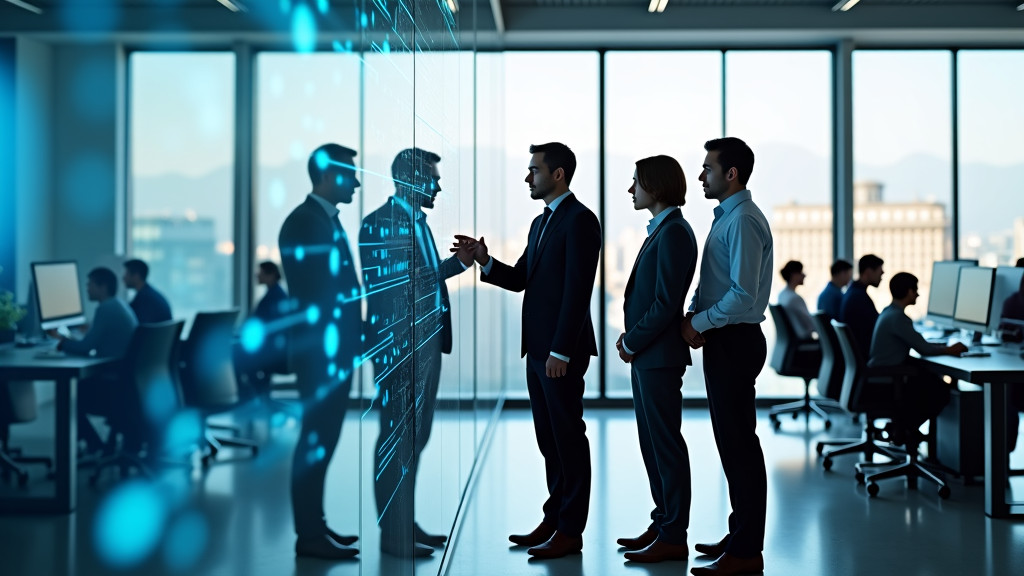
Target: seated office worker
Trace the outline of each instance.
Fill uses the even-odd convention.
[[[872,335],[879,315],[875,306],[867,292],[868,286],[879,287],[884,272],[882,259],[872,254],[862,256],[858,262],[859,278],[849,286],[843,296],[838,320],[848,325],[854,336],[854,342],[863,355],[871,349]]]
[[[807,340],[813,338],[814,324],[807,306],[804,300],[796,291],[796,287],[803,285],[806,276],[803,272],[803,264],[798,261],[788,261],[780,272],[787,285],[778,295],[778,303],[785,311],[791,323],[798,338],[802,340]]]
[[[619,538],[618,543],[629,551],[624,555],[627,560],[644,563],[688,559],[687,536],[691,498],[691,479],[688,449],[680,431],[682,410],[682,378],[687,365],[691,364],[690,350],[682,338],[680,328],[687,294],[695,273],[697,251],[694,233],[679,209],[685,202],[686,186],[684,172],[675,159],[664,155],[638,160],[630,192],[635,210],[648,210],[652,217],[647,227],[648,235],[637,257],[625,289],[624,318],[628,331],[619,336],[617,347],[620,358],[630,364],[634,407],[638,427],[640,448],[655,506],[651,513],[651,525],[637,538]]]
[[[61,337],[56,331],[49,331],[50,336],[59,339],[57,348],[70,355],[80,356],[121,357],[127,351],[138,322],[135,315],[125,302],[116,297],[117,285],[117,275],[109,268],[98,267],[88,273],[86,289],[89,300],[98,303],[90,329],[79,339]],[[79,438],[85,441],[90,450],[100,447],[101,439],[89,423],[86,414],[106,415],[120,409],[117,402],[125,396],[116,389],[116,381],[99,376],[79,383],[78,391],[78,422]]]
[[[921,334],[914,330],[912,321],[905,312],[906,307],[916,304],[918,296],[918,279],[909,273],[899,272],[890,280],[889,287],[893,298],[892,303],[882,311],[875,326],[868,363],[870,367],[913,366],[909,351],[913,349],[923,356],[946,355],[958,355],[967,350],[961,342],[950,346],[928,343]],[[909,414],[910,420],[901,424],[916,428],[939,413],[949,400],[950,388],[941,378],[920,369],[910,382],[912,390],[899,400],[903,404],[898,407],[900,413]]]
[[[819,295],[817,305],[818,310],[828,315],[829,319],[838,319],[844,292],[852,281],[853,267],[851,263],[842,259],[837,259],[830,268],[831,279]]]
[[[1020,418],[1019,413],[1024,411],[1024,386],[1010,386],[1008,391],[1007,414],[1007,450],[1010,454],[1016,449],[1019,432]],[[1002,304],[1001,318],[1024,321],[1024,276],[1022,279],[1018,291],[1010,295]],[[1016,267],[1024,269],[1024,258],[1019,258],[1016,262]]]
[[[125,261],[123,281],[126,287],[135,290],[135,295],[130,304],[140,324],[158,323],[173,320],[170,305],[163,295],[147,283],[149,268],[144,261],[137,259]]]
[[[268,336],[257,349],[249,351],[239,344],[234,347],[234,360],[240,383],[251,387],[253,393],[269,394],[270,378],[273,373],[288,373],[287,356],[287,339],[279,324],[271,325],[274,321],[279,320],[291,311],[288,295],[280,285],[281,275],[279,267],[272,261],[263,261],[258,266],[256,277],[257,283],[266,286],[266,291],[250,316],[250,320],[255,319],[264,326]]]

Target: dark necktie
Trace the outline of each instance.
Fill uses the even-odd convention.
[[[549,207],[545,207],[543,215],[540,223],[538,235],[538,244],[542,237],[547,223],[550,217],[553,212]]]

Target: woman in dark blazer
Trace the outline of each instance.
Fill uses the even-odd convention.
[[[691,481],[687,447],[681,433],[682,377],[686,367],[691,364],[690,351],[680,335],[680,324],[685,312],[685,298],[694,276],[697,254],[694,233],[679,209],[685,202],[686,183],[683,171],[675,159],[661,155],[637,161],[632,185],[629,189],[635,210],[648,210],[653,218],[647,228],[648,236],[639,253],[626,286],[624,307],[626,332],[619,337],[616,345],[621,359],[631,365],[632,388],[641,449],[655,506],[648,529],[640,537],[619,539],[618,543],[627,549],[626,559],[637,562],[656,562],[688,559],[687,534],[691,494]]]

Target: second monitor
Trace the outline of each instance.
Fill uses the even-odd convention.
[[[974,331],[980,334],[986,332],[989,328],[993,289],[995,284],[995,269],[984,267],[965,267],[960,269],[957,287],[953,320],[954,327]]]

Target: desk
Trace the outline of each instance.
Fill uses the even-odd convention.
[[[0,351],[0,381],[21,380],[53,380],[56,384],[55,445],[55,471],[56,490],[53,498],[0,498],[0,512],[31,512],[70,513],[76,508],[77,381],[98,374],[118,361],[113,358],[66,357],[60,358],[36,358],[37,354],[46,347],[32,348],[19,348]]]
[[[920,358],[922,365],[930,371],[964,381],[983,385],[984,393],[985,437],[985,514],[994,518],[1024,518],[1024,504],[1014,504],[1006,501],[1006,488],[1008,479],[1006,433],[1006,392],[1009,385],[1024,385],[1024,360],[1015,352],[1011,354],[994,350],[990,357],[961,358],[948,356],[935,356]]]

